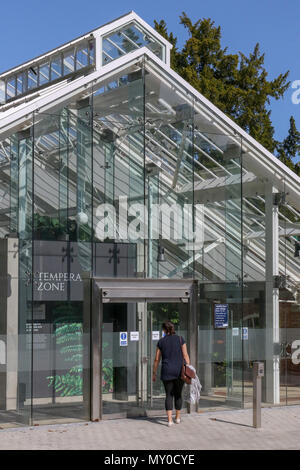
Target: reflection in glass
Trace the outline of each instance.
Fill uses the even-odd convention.
[[[158,40],[154,38],[140,26],[134,23],[133,23],[121,28],[115,32],[108,35],[103,38],[102,55],[104,64],[108,63],[123,55],[127,54],[142,47],[146,47],[161,59],[163,58],[163,47]]]
[[[75,68],[74,55],[73,51],[68,51],[70,52],[64,52],[63,55],[63,71],[64,75],[68,75],[70,73],[74,72]]]
[[[36,67],[32,67],[28,70],[27,77],[27,82],[28,90],[35,88],[38,86],[38,68]]]
[[[47,63],[41,64],[39,67],[39,84],[40,86],[45,84],[49,82],[50,78],[50,66],[48,61]]]
[[[11,77],[6,83],[6,98],[7,100],[16,96],[16,81],[15,77]]]
[[[51,81],[60,78],[62,75],[62,61],[61,56],[56,56],[58,57],[53,57],[51,60]]]

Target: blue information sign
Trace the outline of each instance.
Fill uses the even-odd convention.
[[[243,327],[242,330],[242,339],[244,340],[248,340],[248,327]]]
[[[127,332],[120,332],[120,346],[128,346],[128,336]]]
[[[215,328],[223,328],[228,327],[228,304],[215,304],[214,313],[215,324]]]

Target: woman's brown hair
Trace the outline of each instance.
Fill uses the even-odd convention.
[[[174,324],[170,321],[165,321],[162,326],[163,330],[169,335],[171,335],[175,334],[175,329]]]

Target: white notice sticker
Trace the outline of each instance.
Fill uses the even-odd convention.
[[[159,340],[160,338],[160,332],[158,331],[153,331],[152,334],[152,340]]]
[[[139,332],[137,331],[131,331],[130,334],[130,341],[139,341]]]

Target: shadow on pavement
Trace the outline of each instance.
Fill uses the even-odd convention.
[[[224,420],[217,418],[208,418],[213,421],[222,422],[228,424],[232,424],[245,427],[249,427],[254,429],[252,425],[249,425],[241,423],[233,422],[225,420]]]
[[[167,418],[161,417],[127,417],[127,419],[131,419],[137,421],[147,421],[152,423],[155,424],[161,425],[167,427]]]

